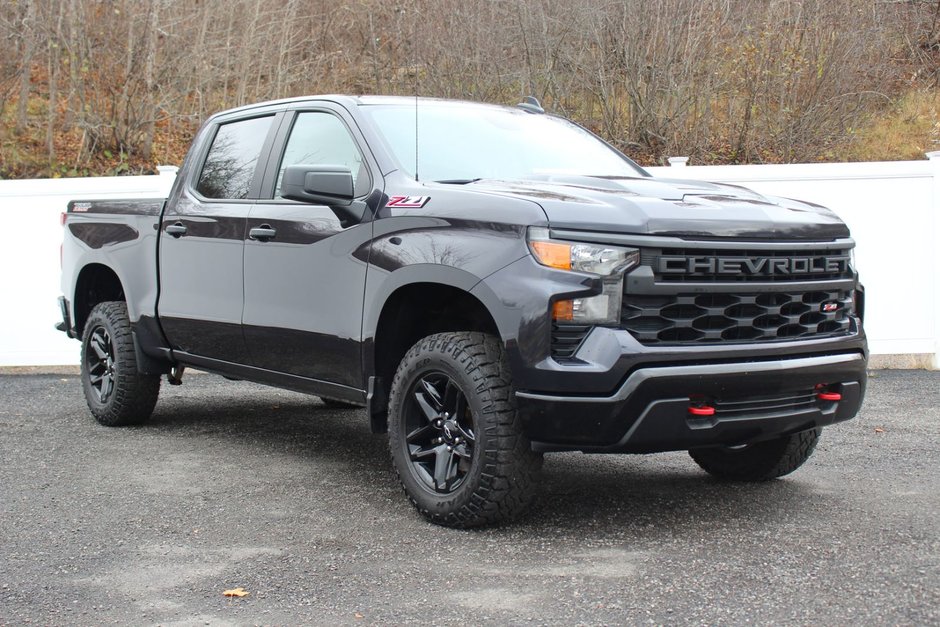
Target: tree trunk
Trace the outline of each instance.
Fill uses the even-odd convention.
[[[36,0],[28,0],[25,4],[25,13],[21,23],[22,61],[20,71],[20,85],[16,123],[16,130],[19,134],[25,130],[28,119],[28,105],[31,83],[31,68],[36,42]]]
[[[145,99],[144,111],[145,119],[141,149],[142,157],[147,161],[151,160],[157,113],[153,96],[155,86],[154,81],[154,71],[156,52],[157,32],[161,0],[154,0],[149,17],[146,36],[147,42],[144,67]]]
[[[58,76],[61,57],[60,52],[60,47],[63,13],[63,8],[61,3],[58,7],[54,30],[48,45],[48,63],[49,85],[46,137],[47,158],[51,167],[55,162],[55,149],[54,142],[56,126],[58,115]]]

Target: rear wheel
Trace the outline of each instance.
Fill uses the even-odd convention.
[[[531,501],[535,480],[541,464],[541,455],[532,451],[528,440],[523,433],[501,345],[496,338],[480,333],[444,333],[426,337],[413,346],[402,360],[392,384],[389,407],[389,444],[393,462],[406,494],[417,509],[432,522],[451,527],[471,527],[506,522],[520,515]]]
[[[712,475],[722,479],[754,482],[771,480],[788,474],[796,470],[812,455],[822,430],[817,428],[766,441],[738,447],[714,447],[690,450],[689,454],[698,465]]]
[[[84,394],[90,411],[101,424],[108,426],[123,426],[143,423],[150,417],[156,403],[160,386],[160,375],[141,375],[137,369],[136,354],[126,307],[122,301],[102,302],[93,308],[85,325],[82,342],[81,377]]]

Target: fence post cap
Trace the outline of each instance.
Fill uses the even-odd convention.
[[[690,158],[688,157],[668,157],[667,160],[670,166],[675,167],[682,167],[686,166]]]

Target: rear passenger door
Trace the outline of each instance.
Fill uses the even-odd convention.
[[[355,124],[341,108],[324,103],[322,107],[287,113],[272,154],[262,198],[254,204],[248,218],[249,237],[245,249],[245,301],[243,319],[246,339],[253,366],[358,389],[363,387],[361,372],[361,317],[367,261],[367,243],[371,237],[372,225],[368,214],[363,223],[345,226],[328,206],[301,203],[280,198],[280,182],[285,166],[299,164],[348,166],[353,174],[355,193],[360,202],[373,191],[378,169],[367,152]]]
[[[269,114],[221,122],[217,125],[207,146],[202,147],[204,156],[200,166],[191,171],[177,198],[169,203],[161,225],[160,250],[160,293],[158,307],[161,323],[172,348],[180,353],[241,364],[249,362],[241,322],[243,302],[243,259],[247,217],[260,189],[264,162],[272,143],[278,115]]]

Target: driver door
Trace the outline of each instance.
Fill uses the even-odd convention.
[[[245,296],[243,322],[246,342],[254,367],[361,389],[361,319],[367,258],[363,251],[372,234],[372,221],[345,226],[329,207],[286,200],[279,196],[281,177],[286,166],[298,164],[347,166],[353,172],[357,197],[363,198],[373,191],[373,177],[352,125],[338,110],[324,109],[295,112],[281,127],[289,129],[269,169],[270,187],[249,211],[244,262]]]

